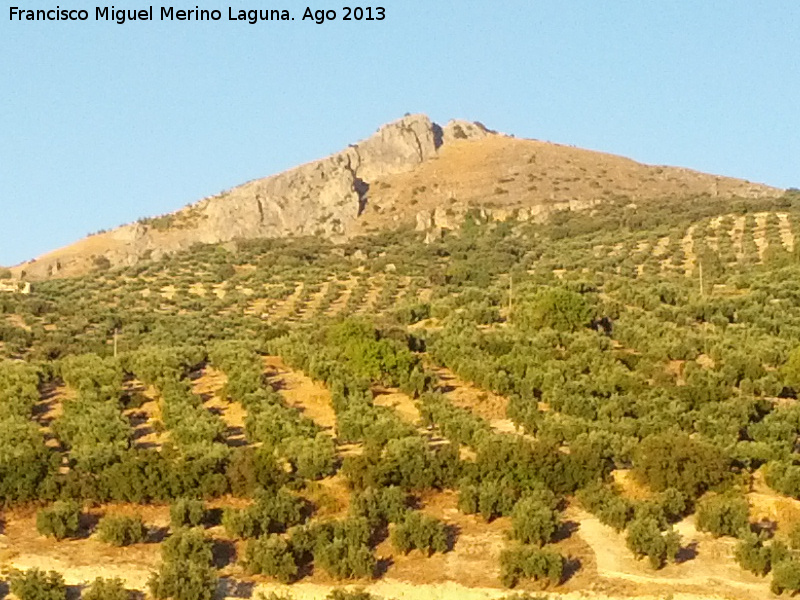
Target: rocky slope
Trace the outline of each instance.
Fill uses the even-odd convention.
[[[554,210],[588,208],[610,197],[622,195],[632,198],[695,194],[728,197],[752,197],[778,194],[782,191],[740,180],[707,175],[685,169],[646,166],[625,158],[532,140],[520,140],[492,132],[479,124],[453,120],[442,128],[423,115],[411,115],[383,127],[373,136],[331,156],[264,179],[255,180],[171,214],[148,219],[91,237],[13,268],[16,275],[31,279],[81,274],[97,266],[128,265],[200,244],[252,238],[317,235],[338,239],[410,222],[432,238],[444,228],[454,227],[468,210],[477,209],[501,219],[513,214],[518,218],[542,218]]]

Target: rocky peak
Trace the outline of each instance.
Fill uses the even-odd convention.
[[[442,127],[432,122],[426,115],[409,115],[382,127],[370,137],[326,158],[309,163],[270,177],[253,181],[169,215],[125,226],[92,238],[92,253],[79,250],[81,243],[22,265],[29,277],[46,277],[56,274],[67,275],[88,270],[103,256],[112,266],[133,264],[143,258],[157,258],[165,253],[186,249],[196,243],[215,243],[241,239],[298,235],[322,235],[335,238],[346,236],[369,202],[371,184],[384,177],[409,171],[436,156],[439,149],[445,143],[484,137],[491,134],[483,125],[461,121],[453,121]]]

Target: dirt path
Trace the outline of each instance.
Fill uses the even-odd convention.
[[[690,586],[697,589],[696,593],[703,593],[708,590],[713,590],[717,593],[724,593],[726,597],[739,597],[748,598],[769,596],[768,582],[744,571],[731,559],[735,541],[729,538],[714,539],[709,535],[696,531],[691,517],[679,523],[674,527],[682,535],[682,546],[690,548],[685,562],[669,565],[658,571],[650,569],[646,561],[636,560],[626,546],[624,533],[618,533],[588,513],[578,509],[572,509],[580,525],[576,534],[588,543],[596,555],[598,577],[620,579],[638,584],[657,584],[663,591]]]
[[[370,315],[374,313],[376,304],[384,283],[383,277],[372,277],[368,279],[368,285],[366,293],[363,300],[355,310],[355,314],[364,315]]]
[[[269,356],[263,361],[267,370],[269,383],[278,390],[289,406],[295,407],[326,430],[336,431],[336,416],[331,403],[330,391],[323,385],[314,381],[302,373],[291,369],[277,356]]]
[[[222,389],[227,382],[227,376],[222,372],[210,366],[203,368],[201,375],[192,381],[192,392],[203,399],[203,406],[222,420],[226,426],[225,441],[229,446],[243,446],[248,444],[245,435],[245,422],[247,414],[243,406],[238,402],[229,402],[222,397],[221,393]]]
[[[694,234],[696,229],[696,225],[690,225],[681,241],[681,246],[683,250],[685,258],[684,263],[684,271],[686,276],[691,276],[693,273],[696,261],[696,257],[694,251]]]
[[[753,234],[753,240],[757,247],[759,256],[759,260],[763,262],[765,253],[768,247],[768,242],[766,238],[766,229],[768,213],[756,213],[755,218],[756,225]]]
[[[394,388],[387,388],[377,387],[373,389],[374,397],[374,404],[378,406],[382,406],[394,409],[401,418],[407,422],[414,425],[418,424],[421,420],[421,416],[414,400],[408,395]]]
[[[730,233],[732,244],[737,261],[742,261],[744,256],[743,243],[745,230],[746,216],[738,216],[734,218],[733,226]]]
[[[652,254],[656,257],[659,258],[665,255],[669,246],[670,239],[669,235],[658,239],[656,245],[654,246]]]
[[[305,285],[302,282],[297,284],[293,292],[288,296],[274,305],[270,312],[272,317],[277,320],[286,319],[292,315],[295,307],[296,302],[300,296]]]
[[[783,246],[789,252],[793,252],[795,244],[795,241],[791,222],[787,213],[778,213],[780,235]]]
[[[146,386],[136,379],[125,383],[125,388],[128,393],[140,395],[144,401],[139,407],[125,410],[123,414],[130,422],[133,429],[133,446],[143,449],[153,449],[160,450],[164,442],[168,439],[168,435],[163,424],[160,405],[160,397],[156,389],[151,386]]]
[[[470,410],[479,416],[502,429],[507,427],[506,408],[508,404],[508,399],[498,395],[481,389],[460,379],[457,375],[447,368],[436,366],[434,371],[443,386],[443,391],[453,404]]]
[[[335,316],[342,312],[347,304],[354,288],[357,286],[359,280],[357,277],[351,276],[347,280],[339,282],[342,287],[342,289],[338,297],[332,302],[330,308],[324,313],[328,316]]]

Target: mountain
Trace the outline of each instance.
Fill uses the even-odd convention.
[[[696,196],[749,198],[780,195],[782,190],[741,180],[706,174],[682,168],[645,165],[622,157],[535,140],[523,140],[493,132],[479,123],[452,121],[442,128],[423,115],[410,115],[380,128],[374,135],[326,158],[266,178],[255,180],[166,215],[150,218],[93,236],[15,267],[14,274],[31,280],[83,274],[97,267],[130,265],[202,244],[254,238],[317,235],[339,240],[390,227],[412,224],[432,237],[458,224],[469,210],[478,210],[499,220],[514,214],[519,219],[542,219],[556,210],[586,210],[610,198],[660,198]]]

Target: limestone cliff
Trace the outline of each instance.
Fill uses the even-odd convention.
[[[423,115],[411,115],[382,127],[371,137],[331,156],[270,177],[253,181],[169,215],[148,219],[97,235],[19,266],[14,270],[34,279],[51,276],[76,274],[91,268],[99,261],[113,266],[133,264],[143,258],[157,258],[163,254],[187,248],[196,243],[212,243],[251,238],[314,235],[345,237],[369,203],[371,184],[381,178],[411,170],[435,156],[440,146],[447,141],[482,138],[491,133],[479,124],[455,121],[442,128]]]

